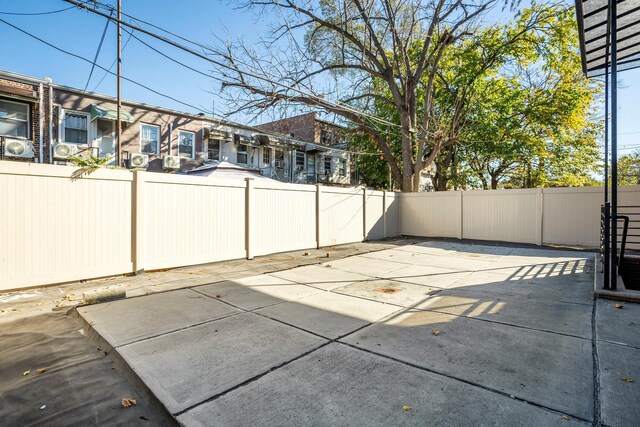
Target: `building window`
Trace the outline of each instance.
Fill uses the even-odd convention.
[[[179,143],[178,152],[180,157],[194,158],[195,133],[186,131],[179,131]]]
[[[267,147],[264,147],[263,150],[263,163],[267,165],[270,165],[271,163],[271,149]]]
[[[221,140],[217,139],[213,139],[215,140],[209,140],[208,144],[207,155],[208,160],[220,160],[220,152]]]
[[[64,142],[75,144],[88,144],[88,131],[89,115],[82,113],[73,113],[65,111],[63,124]]]
[[[0,135],[27,138],[29,134],[29,104],[13,102],[12,101],[0,100]]]
[[[325,156],[324,159],[324,168],[325,174],[331,174],[331,157]]]
[[[238,144],[237,149],[237,163],[247,164],[248,160],[248,151],[247,153],[248,148],[247,144]]]
[[[159,144],[159,135],[160,131],[159,126],[152,125],[146,124],[141,124],[140,145],[140,149],[142,153],[149,154],[158,154]]]
[[[332,145],[334,141],[334,132],[323,129],[321,129],[321,144],[328,145]]]
[[[346,160],[342,159],[339,162],[339,175],[343,177],[346,176]]]
[[[305,154],[304,152],[296,151],[296,159],[295,157],[296,165],[296,170],[299,171],[304,171],[305,161]]]

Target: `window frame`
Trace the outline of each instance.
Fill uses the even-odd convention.
[[[4,98],[0,98],[4,102],[21,105],[26,105],[27,109],[27,114],[26,125],[27,123],[26,131],[26,135],[24,139],[30,140],[32,131],[31,128],[31,120],[32,104],[28,102],[22,102],[11,100]],[[19,138],[24,138],[20,136],[8,135],[0,134],[0,136]],[[15,120],[18,121],[20,120]]]
[[[271,165],[273,158],[272,160],[271,151],[272,151],[270,147],[265,147],[263,148],[262,159],[262,163],[265,165]]]
[[[304,152],[300,151],[297,150],[295,156],[295,167],[297,172],[299,167],[301,167],[303,172],[306,167],[306,157]],[[301,158],[301,162],[299,161]]]
[[[91,120],[90,113],[79,111],[74,110],[62,109],[61,126],[60,124],[61,132],[61,142],[67,144],[71,144],[79,146],[91,146],[93,141],[91,130]],[[66,120],[68,115],[83,116],[87,119],[87,126],[86,130],[87,134],[87,141],[84,143],[73,142],[65,140],[67,136],[66,129]]]
[[[339,159],[338,169],[339,173],[339,176],[344,177],[348,176],[347,175],[347,163],[346,159]]]
[[[248,152],[249,146],[246,144],[239,143],[238,145],[237,143],[236,156],[236,162],[239,164],[243,164],[248,165],[248,159],[249,161]],[[245,161],[244,162],[240,161],[240,156],[242,155],[246,156],[245,157]],[[240,147],[244,147],[244,151],[240,151]]]
[[[335,139],[335,132],[327,129],[321,129],[320,136],[320,138],[321,144],[325,145],[329,145],[329,146],[333,144]],[[324,141],[328,139],[328,143]]]
[[[139,134],[139,151],[141,154],[154,155],[159,155],[161,142],[161,130],[159,125],[152,124],[148,123],[140,123]],[[143,152],[143,126],[155,127],[158,131],[158,137],[156,151],[154,152]]]
[[[324,158],[324,162],[323,169],[325,174],[329,174],[329,176],[332,172],[332,157],[330,156],[325,156]],[[329,167],[327,169],[327,163]]]
[[[213,160],[220,161],[221,157],[221,155],[220,157],[223,142],[224,141],[218,138],[212,138],[207,141],[207,159],[209,160]],[[218,147],[216,151],[217,151],[217,158],[214,159],[210,157],[210,152],[215,149],[211,147],[211,144],[215,144],[217,141]]]
[[[182,158],[194,159],[195,158],[195,154],[196,136],[195,132],[191,131],[184,130],[178,129],[178,156]],[[182,134],[188,134],[192,136],[192,140],[191,151],[190,155],[188,156],[185,154],[181,153],[180,147],[182,146],[181,142],[182,138],[181,139]]]

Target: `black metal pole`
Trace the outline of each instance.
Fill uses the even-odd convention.
[[[606,36],[605,41],[606,45],[605,50],[605,112],[604,123],[605,127],[604,142],[604,233],[604,243],[603,247],[604,251],[603,257],[604,267],[604,289],[610,289],[610,224],[609,185],[609,158],[608,154],[609,148],[609,63],[611,24],[611,12],[608,7],[607,14]]]
[[[611,208],[612,212],[611,219],[611,270],[610,275],[611,279],[610,286],[611,290],[616,290],[617,286],[617,234],[617,164],[617,64],[617,0],[609,0],[611,31]]]

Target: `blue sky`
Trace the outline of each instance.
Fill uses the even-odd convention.
[[[153,23],[190,39],[204,43],[213,43],[216,38],[242,38],[248,41],[256,40],[265,29],[265,17],[257,17],[246,11],[234,8],[237,2],[208,0],[122,0],[124,12]],[[95,55],[105,24],[105,18],[74,8],[60,13],[38,16],[19,16],[1,14],[5,12],[26,13],[52,11],[66,8],[70,5],[60,0],[36,0],[20,1],[0,0],[0,18],[40,37],[55,45],[92,60]],[[215,94],[221,88],[206,77],[188,70],[162,57],[132,38],[123,51],[123,75],[189,104],[210,114],[215,105],[217,115],[226,112],[223,103]],[[90,64],[56,51],[0,22],[0,39],[5,40],[0,58],[0,69],[41,77],[50,77],[58,83],[84,89],[91,68]],[[636,147],[640,148],[640,122],[636,117],[636,108],[640,85],[640,69],[621,73],[621,87],[619,101],[619,137],[621,154],[628,153]],[[198,111],[124,81],[122,90],[124,98],[191,112]],[[211,69],[211,64],[146,37],[140,36],[148,43],[179,60],[205,72]],[[115,26],[110,23],[97,63],[106,68],[110,67],[116,56]],[[96,87],[105,72],[96,68],[87,89],[115,96],[115,77],[109,75]],[[490,22],[509,19],[510,14],[497,8],[487,18]],[[115,0],[102,0],[102,2],[115,5]],[[129,36],[123,32],[123,44]],[[244,121],[242,117],[233,117],[238,121]],[[271,118],[263,117],[262,122]]]

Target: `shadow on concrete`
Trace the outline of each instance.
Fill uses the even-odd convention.
[[[471,424],[537,420],[545,424],[557,422],[563,414],[588,423],[595,417],[591,314],[592,261],[582,259],[568,259],[564,261],[506,265],[475,271],[458,270],[469,274],[446,287],[430,286],[427,275],[371,277],[318,265],[299,268],[313,270],[306,279],[287,280],[277,273],[193,287],[181,296],[156,304],[151,295],[79,310],[87,328],[103,336],[126,335],[127,324],[144,324],[146,333],[132,341],[115,342],[116,352],[130,368],[126,375],[137,376],[181,422],[209,424],[215,421],[234,420],[236,424],[304,424],[357,422],[370,425],[416,423],[419,416]],[[496,409],[491,413],[474,411],[471,402],[463,406],[462,392]],[[465,254],[504,255],[504,249],[479,248],[465,248]],[[361,367],[369,364],[399,376],[382,378]],[[184,313],[201,304],[203,314],[195,321]],[[352,393],[347,384],[370,391],[364,395]],[[414,401],[410,416],[401,408]],[[108,307],[118,307],[116,322]],[[416,384],[406,379],[411,377],[423,378]],[[221,311],[219,303],[234,309]],[[417,276],[422,283],[412,283]]]

